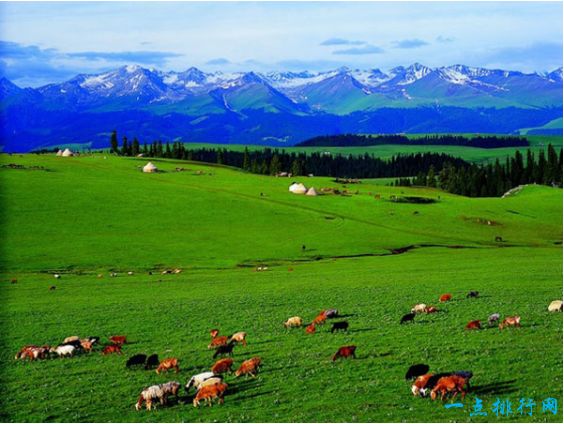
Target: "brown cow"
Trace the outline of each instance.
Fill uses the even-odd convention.
[[[426,396],[427,392],[426,386],[427,386],[429,379],[434,375],[431,373],[427,374],[425,374],[418,377],[417,377],[412,386],[411,389],[414,396],[422,396],[422,397]]]
[[[235,376],[238,377],[242,375],[251,375],[255,379],[259,367],[261,363],[261,359],[259,357],[255,357],[250,359],[243,362],[239,368],[235,373]]]
[[[316,330],[315,324],[313,323],[312,323],[306,327],[306,334],[314,334]]]
[[[477,330],[482,329],[481,325],[480,320],[473,320],[468,323],[465,328],[467,330]]]
[[[171,369],[175,369],[176,374],[177,373],[179,372],[178,359],[176,358],[167,358],[163,360],[162,360],[156,370],[156,373],[159,374],[163,371],[167,371]]]
[[[127,343],[127,341],[126,336],[111,336],[109,339],[111,342],[117,345],[122,345]]]
[[[317,325],[322,325],[326,323],[327,318],[325,314],[325,311],[323,311],[313,320],[312,324]]]
[[[228,337],[226,336],[217,336],[210,341],[212,342],[208,345],[208,349],[211,349],[226,345],[228,342]]]
[[[464,388],[467,383],[467,379],[457,375],[452,375],[450,376],[440,378],[435,386],[431,392],[431,399],[435,400],[437,396],[437,392],[441,394],[441,399],[443,402],[448,392],[449,393],[453,393],[453,400],[460,392],[463,400],[466,393]]]
[[[27,345],[23,347],[22,347],[15,356],[15,358],[16,360],[22,358],[22,357],[26,351],[27,351],[38,348],[38,346],[34,345]]]
[[[106,355],[114,353],[122,355],[121,349],[121,345],[116,344],[112,344],[105,347],[102,352],[103,355]]]
[[[352,345],[350,346],[344,346],[339,348],[337,352],[333,355],[332,360],[333,361],[334,361],[339,358],[346,358],[351,357],[356,358],[355,354],[356,346]]]
[[[510,317],[506,317],[499,326],[499,329],[502,330],[503,328],[512,326],[517,327],[521,327],[520,324],[520,316],[512,316]]]
[[[439,301],[442,302],[446,302],[451,300],[452,299],[452,295],[450,294],[444,294],[440,296]]]
[[[205,400],[210,407],[212,403],[212,400],[217,399],[219,404],[221,404],[225,401],[223,400],[224,394],[227,389],[228,385],[224,383],[217,383],[210,386],[206,386],[201,388],[193,399],[193,403],[194,407],[198,407],[201,400]]]
[[[80,344],[83,349],[87,352],[91,352],[93,344],[90,340],[86,339],[82,339],[84,340],[80,340]]]
[[[232,372],[233,360],[234,359],[229,358],[225,358],[227,359],[221,359],[219,360],[212,366],[211,371],[216,375],[217,375],[228,372]]]

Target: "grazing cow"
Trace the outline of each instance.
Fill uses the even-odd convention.
[[[226,345],[228,342],[228,337],[226,336],[219,336],[212,339],[210,344],[208,345],[208,349],[216,348],[220,346]]]
[[[499,329],[502,330],[503,328],[512,326],[516,327],[520,327],[520,316],[514,316],[510,317],[506,317],[499,326]]]
[[[259,368],[261,361],[260,357],[255,357],[250,359],[243,362],[239,368],[235,373],[235,376],[238,377],[242,375],[250,375],[255,378]]]
[[[318,316],[317,315],[313,321],[313,324],[317,325],[321,325],[325,324],[327,318],[326,317],[324,311],[322,311]]]
[[[163,406],[165,403],[165,395],[160,385],[154,385],[144,389],[141,393],[135,406],[136,410],[140,410],[143,402],[146,402],[146,410],[151,410],[153,402],[158,399]]]
[[[62,345],[68,345],[73,346],[77,349],[82,349],[82,344],[81,340],[71,340],[73,341],[63,342]]]
[[[334,332],[339,330],[348,331],[349,323],[346,321],[339,321],[341,322],[337,322],[333,323],[331,330],[331,333],[335,333]]]
[[[219,356],[227,354],[227,355],[232,356],[233,354],[233,349],[236,343],[232,342],[227,343],[229,344],[218,346],[216,350],[216,351],[213,356],[214,359],[218,357]]]
[[[336,359],[341,358],[346,358],[351,357],[356,358],[355,354],[356,348],[356,346],[352,345],[350,346],[346,346],[340,347],[336,353],[332,356],[332,362],[336,361]]]
[[[155,368],[156,366],[157,368],[160,363],[159,359],[157,354],[151,354],[147,359],[145,365],[145,370],[149,370]]]
[[[470,291],[467,295],[466,297],[469,298],[475,298],[479,297],[479,292],[477,291]]]
[[[428,386],[430,386],[429,382],[433,375],[434,374],[425,374],[417,377],[411,387],[412,394],[417,397],[417,396],[426,397],[428,390]]]
[[[223,377],[221,376],[215,376],[213,377],[208,379],[202,382],[198,388],[198,390],[204,387],[210,386],[219,383],[223,383]]]
[[[411,310],[411,312],[415,314],[418,313],[422,313],[426,311],[427,305],[425,304],[416,304]]]
[[[425,309],[425,313],[429,314],[432,313],[436,313],[440,311],[435,307],[433,306],[430,306]]]
[[[162,360],[158,367],[157,366],[156,373],[159,374],[163,371],[167,371],[171,369],[174,369],[177,374],[179,372],[178,359],[176,358],[167,358],[163,360]]]
[[[227,389],[228,385],[224,383],[217,383],[210,386],[202,387],[198,392],[194,398],[193,403],[194,407],[198,407],[201,400],[205,400],[210,407],[213,400],[218,399],[218,403],[221,404],[224,402],[224,394]]]
[[[301,317],[297,316],[296,316],[289,318],[284,324],[284,326],[287,328],[296,327],[300,327],[303,325],[303,321]]]
[[[112,336],[108,339],[113,343],[118,345],[122,345],[127,343],[127,341],[126,336]]]
[[[144,366],[147,358],[148,357],[144,354],[136,354],[128,359],[126,363],[126,368],[130,368],[134,366],[140,365]]]
[[[81,340],[80,343],[81,348],[86,352],[91,352],[93,345],[93,344],[91,341],[87,340]]]
[[[168,396],[170,395],[174,396],[178,396],[178,392],[181,385],[179,382],[175,381],[170,381],[166,383],[164,383],[159,385],[163,393],[164,401],[165,405],[168,401]]]
[[[50,351],[49,346],[44,346],[40,347],[32,345],[28,345],[21,349],[16,355],[15,359],[20,359],[24,360],[28,357],[30,361],[37,359],[44,359]]]
[[[76,351],[76,347],[72,345],[61,345],[50,349],[49,352],[54,353],[55,353],[60,357],[69,357],[73,356],[74,352]]]
[[[562,312],[563,310],[563,301],[559,300],[553,300],[548,307],[548,311],[551,312]]]
[[[431,392],[431,399],[435,400],[437,396],[437,392],[441,394],[441,401],[443,401],[448,393],[453,393],[453,401],[459,392],[464,400],[464,398],[466,393],[464,389],[468,380],[460,376],[456,375],[452,375],[447,377],[443,377],[439,379],[437,383]]]
[[[216,338],[219,334],[219,330],[217,329],[212,329],[211,331],[210,329],[210,333],[211,339],[212,339]]]
[[[239,332],[232,334],[229,338],[229,342],[233,342],[240,343],[244,346],[248,345],[247,344],[246,339],[247,333],[245,332]]]
[[[228,358],[224,358],[226,359],[221,359],[216,362],[212,367],[211,370],[215,375],[219,375],[228,372],[232,372],[233,360],[234,359]]]
[[[339,317],[339,311],[336,309],[328,309],[330,310],[326,310],[324,313],[326,317],[326,318],[330,319],[331,318],[335,318]]]
[[[198,390],[203,382],[209,379],[214,377],[214,373],[212,372],[205,372],[192,376],[188,382],[185,386],[186,393],[187,392],[189,392],[190,388],[195,386],[196,390]]]
[[[22,347],[15,356],[15,360],[20,359],[25,352],[31,349],[38,348],[38,346],[34,345],[27,345],[23,347]]]
[[[471,371],[455,371],[453,374],[461,377],[465,379],[466,379],[466,383],[468,390],[470,387],[470,380],[473,376],[473,372]]]
[[[314,334],[316,330],[315,324],[313,322],[306,327],[306,334]]]
[[[75,342],[80,341],[80,338],[77,336],[70,336],[68,337],[67,337],[63,340],[63,344],[69,344]]]
[[[500,314],[498,313],[493,313],[495,314],[491,314],[488,318],[488,322],[489,326],[493,326],[496,322],[498,322],[500,318]]]
[[[416,313],[413,312],[411,313],[406,314],[401,318],[400,323],[400,325],[408,322],[412,322],[413,324]]]
[[[102,352],[103,355],[106,355],[114,353],[121,355],[122,354],[121,349],[121,345],[113,344],[105,347]]]
[[[482,329],[481,325],[480,320],[473,320],[468,323],[465,328],[467,330],[477,330]]]
[[[410,367],[406,373],[405,378],[405,380],[412,380],[416,378],[429,372],[429,365],[423,364],[417,364],[410,366]]]
[[[452,295],[450,294],[444,294],[440,296],[439,301],[442,302],[446,302],[451,300],[452,299]]]

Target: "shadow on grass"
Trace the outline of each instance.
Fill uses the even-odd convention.
[[[518,380],[514,379],[495,383],[486,384],[484,385],[472,386],[471,394],[478,395],[497,395],[513,393],[519,390],[512,385]]]

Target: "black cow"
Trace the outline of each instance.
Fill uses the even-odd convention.
[[[339,330],[348,331],[349,323],[346,321],[339,321],[341,322],[337,322],[333,323],[331,330],[331,334],[332,333]]]
[[[145,365],[145,369],[148,370],[152,369],[159,366],[160,362],[157,354],[151,354],[147,359]]]
[[[147,357],[147,355],[143,354],[136,354],[128,359],[126,363],[126,368],[130,368],[133,366],[139,365],[143,365],[144,367]]]
[[[412,380],[420,376],[425,374],[429,371],[430,367],[428,365],[424,364],[415,364],[410,367],[406,373],[405,378],[407,380]]]
[[[469,298],[477,298],[479,296],[479,292],[477,291],[470,291],[467,295],[466,297]]]
[[[218,347],[217,348],[213,356],[214,359],[219,356],[226,355],[232,356],[233,354],[233,349],[235,345],[235,341],[231,341],[226,345],[222,345]]]
[[[408,313],[403,316],[400,321],[400,324],[403,324],[409,322],[414,322],[414,319],[416,315],[415,313]]]

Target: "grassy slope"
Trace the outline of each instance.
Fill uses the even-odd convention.
[[[7,389],[0,410],[4,420],[45,421],[211,421],[468,421],[469,401],[463,410],[447,410],[427,399],[413,399],[402,377],[409,363],[428,362],[434,370],[473,369],[475,390],[488,406],[498,396],[518,402],[519,397],[562,397],[562,366],[562,316],[545,312],[549,301],[561,297],[562,249],[554,243],[562,240],[562,190],[530,186],[514,197],[505,199],[469,199],[427,189],[397,189],[369,181],[350,187],[361,194],[350,197],[321,196],[313,199],[287,193],[288,180],[250,175],[224,168],[155,160],[166,173],[146,176],[137,170],[141,160],[96,157],[66,158],[27,156],[2,156],[0,161],[45,166],[49,171],[0,169],[4,281],[17,276],[18,285],[1,284],[0,383]],[[241,330],[249,332],[249,348],[236,348],[235,363],[255,354],[263,357],[264,368],[258,380],[227,380],[233,386],[224,406],[195,410],[191,405],[177,405],[148,414],[131,408],[142,386],[178,378],[183,384],[192,373],[211,366],[211,353],[205,350],[208,329],[216,325],[225,333]],[[124,371],[125,358],[94,355],[26,364],[13,362],[13,353],[25,343],[55,343],[70,334],[105,336],[125,332],[135,343],[125,347],[125,357],[140,352],[180,357],[183,370],[179,376]],[[310,320],[319,310],[330,306],[350,315],[351,332],[333,336],[326,331],[308,337],[300,330],[285,332],[279,323],[296,313]],[[496,310],[503,315],[522,314],[524,329],[499,333],[496,329],[466,334],[462,326],[471,319],[483,319]],[[453,292],[456,301],[442,307],[444,314],[422,317],[416,325],[399,327],[398,318],[416,302],[434,303],[441,292]],[[401,255],[335,259],[339,256],[387,253],[389,249],[413,244],[462,245],[469,249],[420,248]],[[401,192],[442,198],[434,205],[393,204],[385,199]],[[359,360],[333,364],[327,360],[339,344],[357,343]],[[147,275],[145,270],[167,266],[184,268],[181,275]],[[48,291],[52,270],[66,270],[55,291]],[[259,273],[235,265],[268,262],[270,271]],[[307,185],[336,186],[325,177],[306,179]],[[135,276],[107,277],[109,270],[135,270]],[[465,301],[465,292],[478,289],[484,297]],[[502,235],[506,248],[494,247],[494,236]],[[475,221],[477,217],[496,221],[490,226]],[[538,413],[532,419],[562,419]],[[176,166],[192,169],[181,173],[172,172]],[[205,170],[207,175],[193,175],[195,170]]]

